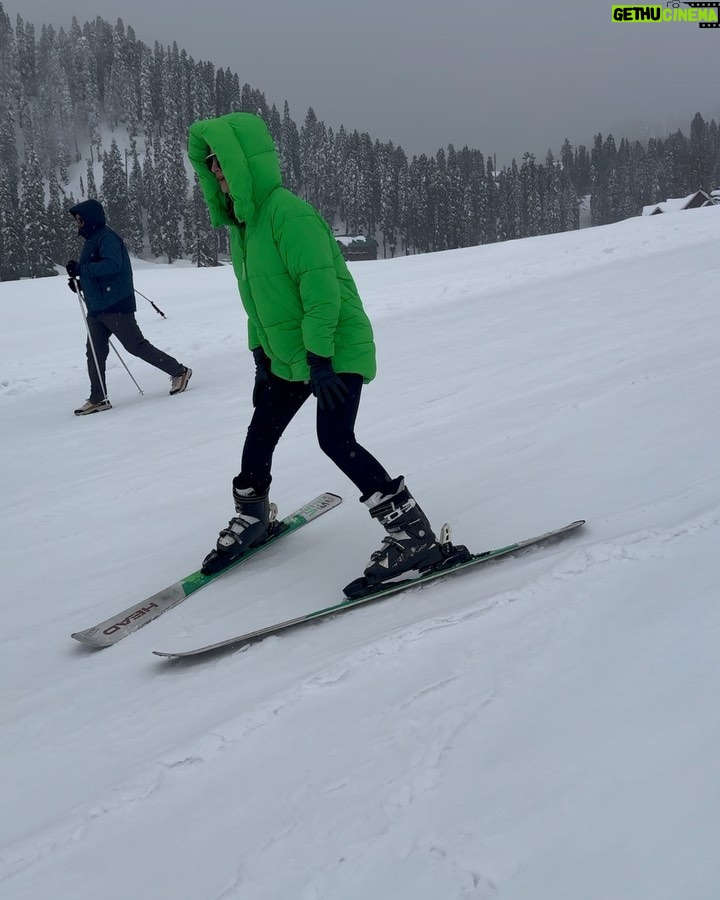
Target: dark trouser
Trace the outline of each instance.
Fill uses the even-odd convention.
[[[311,394],[310,385],[303,382],[291,382],[273,376],[261,396],[250,423],[242,454],[242,469],[235,481],[237,487],[252,488],[258,493],[265,493],[270,485],[273,453],[281,436],[292,419]],[[345,401],[333,410],[317,408],[317,435],[320,448],[361,491],[364,499],[385,488],[391,479],[387,472],[371,454],[356,442],[354,430],[363,382],[362,376],[353,374],[340,375],[348,391]]]
[[[93,402],[99,402],[106,396],[105,385],[105,373],[111,335],[115,335],[127,352],[143,360],[173,377],[182,374],[184,368],[176,359],[153,346],[142,334],[136,321],[134,313],[88,315],[87,319],[90,335],[86,349],[91,391],[89,399]],[[90,338],[94,346],[100,373],[98,373],[90,342]]]

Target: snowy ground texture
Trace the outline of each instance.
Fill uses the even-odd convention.
[[[315,446],[312,403],[302,410],[277,451],[273,494],[282,514],[326,489],[344,495],[342,506],[110,649],[91,653],[69,637],[195,570],[231,514],[230,489],[249,417],[253,369],[232,271],[136,264],[136,286],[168,314],[163,321],[141,297],[138,320],[149,339],[195,369],[188,392],[169,398],[167,377],[127,356],[143,397],[114,359],[108,372],[112,412],[76,419],[71,411],[87,397],[83,327],[77,301],[60,278],[0,285],[0,348],[2,619],[0,638],[0,896],[9,900],[460,900],[711,900],[720,880],[719,675],[720,487],[720,207],[497,245],[353,266],[378,339],[379,377],[365,391],[357,435],[393,474],[402,474],[434,522],[453,521],[455,539],[477,550],[500,546],[582,517],[587,527],[566,541],[198,664],[162,661],[150,651],[194,647],[332,603],[379,545],[382,532],[357,501],[357,492]]]

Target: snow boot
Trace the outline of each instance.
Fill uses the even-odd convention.
[[[368,507],[372,517],[378,519],[389,535],[383,539],[383,546],[373,553],[362,578],[369,589],[382,583],[400,581],[416,576],[420,572],[439,564],[444,557],[427,517],[405,486],[404,478],[400,477],[390,484],[386,493],[379,491],[363,501]]]
[[[228,526],[220,532],[216,547],[204,560],[201,568],[202,574],[209,575],[222,570],[240,557],[249,549],[260,544],[267,538],[271,524],[275,518],[277,510],[274,504],[270,504],[268,493],[258,494],[251,488],[240,488],[233,484],[233,497],[237,515],[230,519]]]

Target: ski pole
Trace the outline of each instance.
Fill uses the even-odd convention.
[[[154,309],[161,317],[166,318],[164,312],[157,307],[155,303],[135,288],[135,292],[148,301]]]
[[[109,402],[105,382],[101,373],[97,356],[83,304],[83,299],[79,293],[80,289],[77,280],[75,280],[80,308],[82,318],[86,329],[88,341],[94,361],[99,381],[103,391],[103,400]]]
[[[85,323],[89,341],[92,349],[93,356],[98,374],[105,394],[105,399],[107,399],[107,392],[102,378],[100,375],[100,370],[94,345],[92,341],[85,311],[82,305],[85,299],[79,283],[77,279],[74,280],[77,288],[78,297],[81,303],[81,309]],[[127,373],[139,391],[140,395],[145,395],[137,381],[130,371],[128,367],[117,349],[111,340],[109,340],[109,345],[113,350]]]
[[[134,376],[133,376],[125,362],[122,358],[119,352],[111,340],[109,342],[110,346],[113,350],[129,376],[137,388],[140,395],[144,395],[144,393],[140,387]]]

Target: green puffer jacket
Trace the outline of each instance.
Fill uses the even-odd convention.
[[[283,188],[278,158],[272,138],[262,118],[250,113],[233,113],[213,119],[197,121],[189,128],[188,155],[197,174],[214,226],[230,225],[232,260],[248,322],[249,349],[261,346],[270,359],[273,374],[290,381],[308,381],[307,351],[332,359],[335,372],[361,374],[367,384],[377,373],[372,327],[362,305],[357,288],[328,225],[310,204]],[[231,192],[225,196],[205,160],[210,152],[216,155]]]

